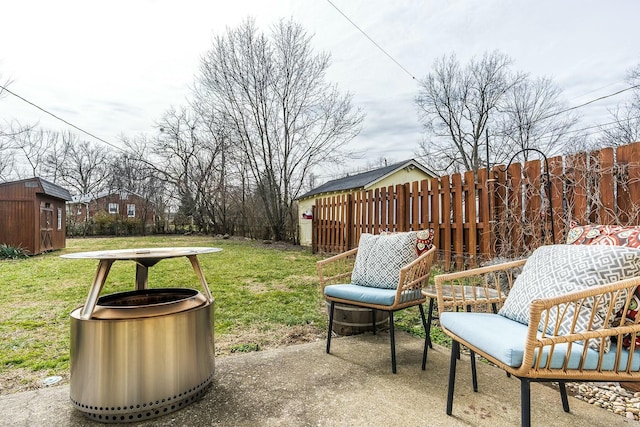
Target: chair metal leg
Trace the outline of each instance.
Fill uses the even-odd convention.
[[[430,332],[431,326],[433,319],[433,313],[435,301],[432,297],[431,299],[430,297],[428,314],[427,321],[427,326],[428,328],[426,332],[427,332],[427,336],[428,342],[430,348],[433,348],[432,342],[430,336]]]
[[[330,348],[332,332],[332,328],[334,316],[335,302],[331,300],[330,306],[329,321],[327,339],[326,349],[326,353],[330,353]]]
[[[424,329],[426,334],[423,352],[422,365],[422,370],[426,370],[426,362],[427,358],[428,346],[431,344],[430,339],[430,323],[426,322],[423,305],[419,303],[419,308]],[[430,305],[431,307],[431,300]]]
[[[476,364],[475,352],[472,350],[470,350],[470,359],[472,375],[472,381],[473,391],[476,392],[478,391],[477,375]],[[471,306],[467,304],[466,310],[467,312],[471,312]],[[458,357],[459,359],[459,355],[458,353]]]
[[[527,378],[520,378],[521,382],[521,427],[530,427],[531,423],[530,416],[530,386],[531,380]]]
[[[456,369],[456,365],[460,348],[460,343],[454,340],[452,343],[450,361],[449,379],[448,386],[448,390],[446,412],[447,416],[452,414],[452,409],[454,392]]]
[[[472,379],[473,391],[476,392],[478,391],[477,373],[476,368],[476,362],[475,353],[472,349],[470,352],[470,361],[471,365]]]
[[[562,401],[563,409],[566,413],[570,412],[569,404],[567,396],[566,387],[565,382],[563,381],[558,382]]]
[[[389,311],[389,319],[391,350],[392,367],[392,371],[395,375],[396,371],[396,362],[395,343],[394,324],[393,315],[393,311]]]
[[[372,327],[373,335],[376,335],[376,321],[377,311],[376,309],[372,309]]]

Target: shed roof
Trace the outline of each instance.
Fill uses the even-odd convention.
[[[36,178],[39,179],[44,194],[61,199],[69,202],[72,198],[70,192],[66,189],[53,183],[41,178]]]
[[[304,199],[318,194],[362,188],[366,188],[383,179],[400,169],[410,166],[418,168],[428,175],[434,177],[438,175],[418,162],[414,159],[410,159],[383,167],[358,174],[349,176],[342,178],[329,181],[302,195],[298,199]]]
[[[41,190],[40,193],[56,198],[68,201],[72,200],[70,192],[66,189],[60,186],[39,177],[34,177],[21,180],[2,183],[0,183],[0,186],[7,185],[5,186],[13,185],[17,185],[22,183],[33,182],[35,185],[32,184],[28,186],[36,186]]]

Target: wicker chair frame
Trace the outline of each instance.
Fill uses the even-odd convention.
[[[640,334],[640,316],[631,324],[599,328],[592,326],[597,306],[606,311],[605,324],[616,315],[613,301],[626,294],[624,313],[629,309],[636,287],[640,285],[640,276],[613,283],[533,301],[529,307],[530,321],[527,331],[523,361],[520,367],[509,367],[493,355],[477,348],[443,327],[443,331],[453,339],[451,354],[447,407],[447,414],[451,416],[454,391],[456,362],[460,344],[474,352],[521,381],[521,425],[530,426],[530,382],[558,381],[564,410],[569,412],[569,405],[566,393],[565,382],[598,381],[640,381],[640,372],[631,370],[633,358],[638,356],[633,338],[626,363],[621,363],[622,347],[617,345],[613,370],[601,369],[605,353],[604,337],[610,337],[622,342],[624,336]],[[486,312],[501,307],[526,259],[502,264],[434,276],[439,312],[464,310]],[[569,334],[559,335],[558,328],[564,318],[573,314],[572,322],[575,327],[578,308],[591,307],[591,321],[586,331],[571,330]],[[552,358],[548,357],[544,363],[536,356],[544,350],[559,352],[558,344],[567,344],[562,367],[551,367]],[[585,369],[587,343],[595,340],[599,345],[598,364],[596,369]],[[583,344],[583,351],[577,368],[569,367],[569,357],[573,343]],[[537,331],[540,319],[546,319],[545,328],[550,327],[555,332],[551,334]],[[471,286],[478,288],[476,292],[455,292],[456,287]],[[552,311],[558,320],[552,326],[548,323]],[[475,392],[477,390],[477,380],[474,367],[472,371]],[[611,304],[604,304],[604,296],[610,297]],[[576,310],[568,310],[572,305]],[[472,367],[475,362],[472,357]]]
[[[391,347],[392,372],[396,373],[395,335],[393,313],[399,310],[418,305],[424,329],[427,330],[426,320],[423,305],[427,298],[420,292],[428,285],[431,269],[437,249],[433,247],[413,261],[400,269],[398,284],[394,301],[392,305],[383,305],[367,303],[328,296],[325,293],[325,288],[330,285],[350,283],[354,264],[358,249],[356,248],[317,262],[317,269],[320,282],[322,295],[330,302],[330,308],[326,352],[330,353],[331,341],[335,303],[367,308],[374,310],[373,317],[373,333],[376,334],[375,315],[375,310],[380,310],[388,312]],[[408,293],[412,293],[422,296],[409,300],[402,297]],[[425,359],[421,368],[425,369]]]

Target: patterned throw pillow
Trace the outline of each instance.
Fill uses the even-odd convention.
[[[640,248],[640,227],[634,226],[621,226],[612,228],[601,234],[589,243],[593,245],[612,245],[637,248]]]
[[[640,227],[636,226],[606,226],[610,228],[605,230],[587,244],[598,245],[612,245],[637,248],[640,248]],[[638,312],[638,305],[640,302],[640,287],[635,289],[634,296],[625,315],[623,308],[616,313],[613,324],[614,326],[631,324],[635,323]],[[631,343],[631,334],[628,334],[623,337],[623,347],[629,348]],[[636,347],[640,348],[640,336],[636,336],[635,342]]]
[[[611,233],[621,229],[621,226],[613,225],[588,225],[584,226],[576,225],[571,228],[567,234],[566,243],[575,245],[586,244],[592,244],[594,240],[598,239],[600,237]]]
[[[615,246],[593,245],[550,245],[537,248],[526,262],[499,314],[524,324],[528,324],[530,303],[534,300],[562,295],[568,292],[586,289],[592,286],[604,285],[640,274],[640,249]],[[598,303],[592,325],[592,329],[605,328],[605,320],[611,296],[606,294]],[[578,313],[574,332],[586,331],[589,323],[594,301],[586,301]],[[575,307],[571,304],[568,308],[556,333],[560,335],[571,333]],[[553,328],[557,322],[557,311],[551,310],[546,334],[554,334]],[[624,306],[627,295],[621,295],[614,303],[614,313]],[[599,348],[599,340],[590,340],[590,347]],[[544,314],[538,326],[538,330],[543,331],[545,321]],[[605,339],[605,351],[608,351],[610,344],[609,339]]]
[[[416,232],[416,237],[417,237],[415,249],[417,256],[420,256],[427,251],[432,248],[435,233],[433,228],[432,230],[431,228],[426,230],[420,230]],[[383,231],[379,233],[382,236],[387,236],[391,235],[398,234],[398,232]]]
[[[417,232],[416,250],[416,254],[419,256],[430,249],[433,245],[434,235],[434,229],[429,229],[427,230],[421,230]]]
[[[374,235],[363,232],[360,239],[352,276],[352,284],[362,286],[393,289],[397,288],[399,279],[400,269],[417,258],[416,250],[417,232],[402,232],[382,235]]]

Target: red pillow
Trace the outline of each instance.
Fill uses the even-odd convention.
[[[418,256],[422,255],[425,252],[429,250],[433,246],[434,234],[434,229],[428,229],[426,230],[421,230],[417,232],[416,252]]]
[[[640,248],[640,226],[595,225],[589,225],[587,226],[577,226],[572,228],[567,235],[567,244],[611,245]],[[626,314],[624,314],[622,309],[616,313],[612,325],[614,326],[635,324],[639,310],[640,302],[640,286],[635,289]],[[622,344],[624,348],[629,348],[631,344],[631,334],[627,334],[623,337]],[[635,344],[636,348],[640,349],[640,336],[636,335],[635,340]]]
[[[588,225],[584,226],[576,225],[570,229],[567,235],[566,242],[568,244],[593,244],[594,240],[622,229],[622,226],[612,225]],[[606,244],[605,242],[600,244]]]

